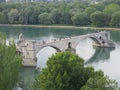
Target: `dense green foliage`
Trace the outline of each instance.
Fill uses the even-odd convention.
[[[93,77],[91,78],[89,78],[89,79],[86,83],[80,90],[120,90],[120,88],[118,88],[116,81],[112,80],[111,80],[107,77],[102,77],[98,74],[99,75],[95,75],[93,79]]]
[[[1,46],[6,44],[6,35],[0,32],[0,44]]]
[[[6,46],[5,41],[6,41],[5,36],[4,34],[0,33],[0,90],[13,90],[13,88],[15,88],[17,81],[18,83],[19,78],[18,78],[21,65],[21,62],[22,58],[18,55],[16,53],[16,49],[14,43],[13,45],[11,44],[10,46]]]
[[[57,3],[56,1],[54,2],[49,3],[45,2],[40,2],[22,3],[1,3],[0,6],[0,24],[51,24],[65,24],[81,26],[89,25],[100,26],[114,26],[119,27],[120,25],[120,21],[118,18],[118,22],[114,21],[116,17],[119,17],[113,14],[117,13],[116,12],[120,11],[120,5],[119,0],[108,0],[110,1],[102,0],[101,2],[92,0],[94,1],[93,2],[89,0],[84,1],[80,0],[74,0],[73,2],[69,3],[65,2],[61,2]],[[100,13],[96,13],[98,15],[93,15],[96,12],[102,12]],[[92,19],[91,16],[93,14]],[[96,1],[98,2],[96,3],[95,3]],[[104,22],[105,21],[107,22]]]
[[[112,13],[112,16],[111,19],[112,17],[111,21],[111,25],[114,26],[120,26],[120,11],[118,11],[117,13],[116,11],[113,15]]]
[[[93,25],[100,26],[105,26],[109,24],[106,22],[108,20],[108,16],[107,18],[106,14],[102,13],[104,12],[97,11],[93,13],[92,12],[90,19],[91,17],[91,21]]]
[[[77,55],[73,54],[69,52],[61,52],[63,53],[58,53],[49,58],[48,62],[47,63],[47,67],[43,69],[39,76],[36,79],[36,81],[33,86],[33,90],[118,90],[118,87],[116,82],[104,76],[104,73],[101,71],[93,71],[95,70],[91,67],[86,67],[85,68],[83,59],[82,59]]]

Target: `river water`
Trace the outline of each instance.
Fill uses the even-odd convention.
[[[101,70],[107,75],[112,79],[116,80],[119,84],[120,86],[120,69],[119,71],[120,65],[120,31],[111,31],[111,38],[115,43],[116,46],[115,49],[109,48],[95,48],[92,46],[92,42],[93,42],[90,38],[82,39],[76,48],[76,53],[85,60],[85,65],[88,66],[92,66],[96,69],[94,70]],[[86,34],[89,33],[95,32],[94,30],[90,30],[74,29],[55,28],[43,28],[33,27],[9,26],[0,26],[0,32],[2,32],[6,33],[7,37],[7,41],[11,39],[14,39],[16,42],[18,39],[18,37],[20,33],[24,33],[23,34],[25,38],[25,39],[30,40],[36,40],[43,41],[41,40],[48,41],[49,41],[55,38],[64,38],[69,37]],[[33,68],[22,68],[20,75],[21,77],[21,81],[23,82],[25,90],[30,90],[30,87],[34,81],[34,79],[40,72],[37,71]],[[37,66],[41,68],[47,67],[46,66],[46,62],[48,58],[49,57],[56,52],[56,50],[50,47],[45,47],[47,48],[44,48],[36,55],[38,58]]]

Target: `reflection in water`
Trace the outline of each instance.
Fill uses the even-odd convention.
[[[94,59],[93,61],[86,64],[86,66],[92,66],[96,69],[94,70],[102,70],[105,74],[106,75],[110,77],[110,79],[116,80],[118,83],[120,87],[120,69],[119,71],[120,65],[120,45],[116,44],[116,46],[115,50],[111,50],[110,53],[110,54],[109,58],[104,60],[102,59],[98,60],[99,57],[95,58]],[[98,61],[99,62],[96,62],[96,58]],[[105,55],[101,55],[101,57],[103,56]]]
[[[113,48],[96,48],[95,54],[88,60],[90,61],[88,61],[84,64],[89,64],[94,62],[99,63],[97,62],[102,61],[109,60],[110,56],[110,52],[115,49]]]

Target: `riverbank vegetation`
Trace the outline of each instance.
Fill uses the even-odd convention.
[[[109,79],[107,76],[106,77],[102,71],[95,71],[93,67],[85,67],[84,64],[84,60],[77,55],[69,52],[62,52],[60,53],[56,53],[56,55],[52,55],[47,62],[47,67],[43,69],[39,75],[36,79],[36,81],[33,86],[33,89],[31,90],[119,90],[119,88],[116,81]]]
[[[13,90],[15,87],[19,79],[19,73],[21,65],[22,57],[17,54],[16,53],[16,49],[14,44],[12,42],[10,46],[6,46],[6,39],[5,34],[1,33],[0,34],[0,90]]]
[[[35,24],[54,25],[58,24],[65,25],[86,26],[96,26],[103,27],[105,26],[110,27],[108,26],[116,27],[120,27],[120,4],[119,0],[111,0],[103,2],[91,3],[90,3],[87,1],[81,1],[83,0],[78,1],[76,0],[76,1],[68,3],[66,2],[39,2],[21,3],[0,3],[0,24]]]

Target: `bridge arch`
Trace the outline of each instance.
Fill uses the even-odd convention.
[[[100,45],[102,40],[101,37],[101,36],[98,38],[97,38],[93,36],[88,37],[91,38],[95,43]]]
[[[61,52],[61,50],[57,47],[50,45],[47,46],[54,48],[57,52]]]
[[[54,49],[58,52],[61,52],[61,50],[57,47],[50,45],[47,45],[43,46],[39,48],[38,47],[38,51],[36,51],[36,54],[42,49],[46,47],[50,47]]]

